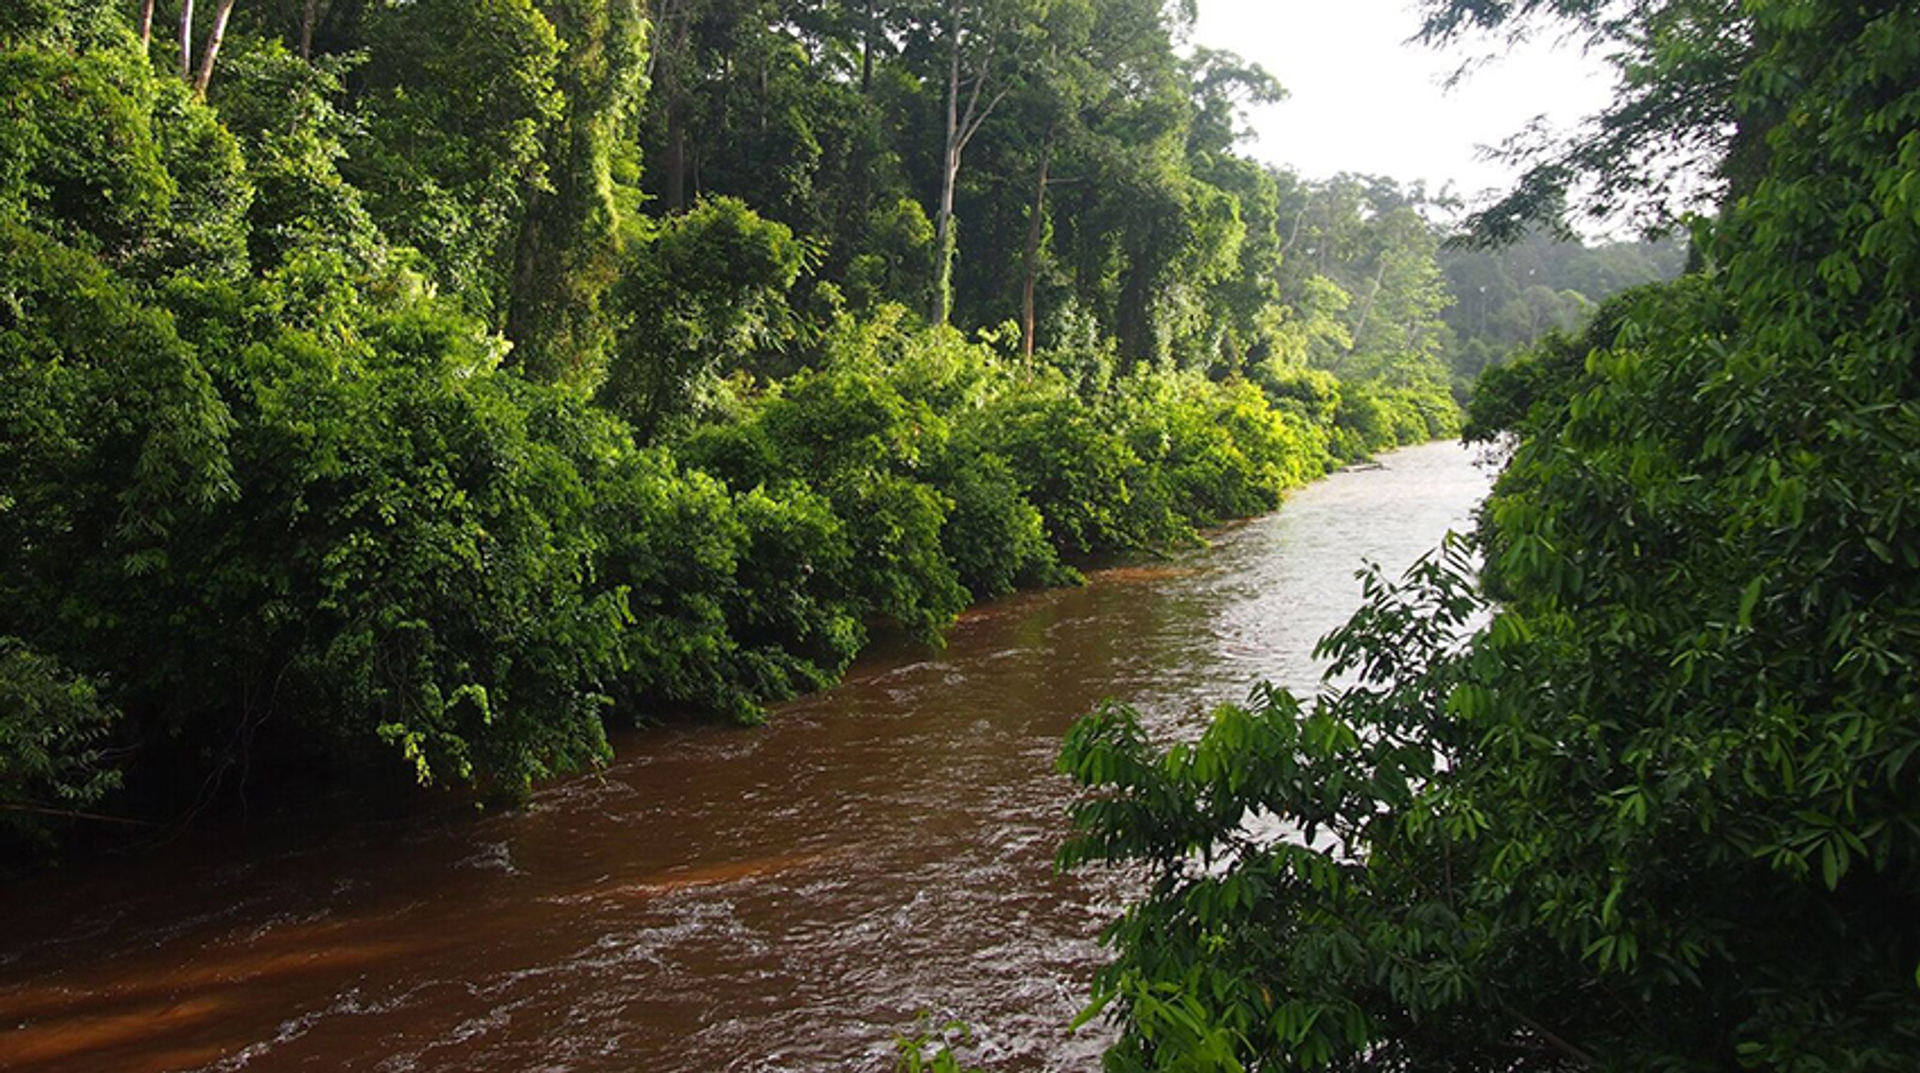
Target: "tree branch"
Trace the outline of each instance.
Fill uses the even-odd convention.
[[[203,54],[198,75],[194,82],[195,91],[203,97],[210,83],[214,63],[222,43],[228,22],[235,0],[219,0],[212,29]]]
[[[1598,1062],[1594,1057],[1557,1034],[1501,998],[1498,1002],[1500,1009],[1538,1035],[1556,1051],[1584,1068],[1598,1068]]]
[[[55,809],[22,804],[0,803],[0,811],[30,814],[57,818],[74,819],[156,828],[164,827],[166,825],[149,821],[74,810]]]

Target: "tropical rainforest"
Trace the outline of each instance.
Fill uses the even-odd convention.
[[[418,783],[510,803],[542,779],[605,762],[609,727],[683,718],[757,719],[769,702],[830,683],[879,635],[935,643],[963,606],[1020,587],[1071,583],[1089,561],[1181,545],[1210,523],[1273,508],[1288,488],[1394,444],[1463,432],[1508,456],[1478,527],[1398,578],[1368,575],[1368,603],[1322,646],[1335,670],[1317,700],[1262,686],[1187,742],[1154,741],[1124,704],[1103,707],[1072,730],[1060,766],[1081,788],[1062,862],[1129,866],[1145,891],[1112,925],[1089,1012],[1118,1026],[1109,1069],[1910,1070],[1920,1061],[1920,358],[1920,9],[1887,0],[1422,0],[1427,40],[1567,34],[1619,66],[1619,98],[1576,133],[1517,141],[1520,183],[1467,220],[1476,249],[1443,248],[1435,196],[1379,177],[1303,178],[1248,156],[1238,110],[1283,93],[1268,72],[1184,41],[1192,7],[1130,0],[211,0],[13,0],[0,7],[0,830],[10,855],[363,778]],[[1687,240],[1593,251],[1559,244],[1585,212]]]
[[[768,702],[831,683],[875,635],[937,640],[963,606],[1020,587],[1071,583],[1087,561],[1188,543],[1199,527],[1276,507],[1284,490],[1374,450],[1458,432],[1463,378],[1621,284],[1483,266],[1468,305],[1454,304],[1428,196],[1381,178],[1308,180],[1244,156],[1238,108],[1282,93],[1257,66],[1182,43],[1192,13],[1154,0],[394,0],[10,0],[0,11],[0,828],[9,854],[358,781],[410,780],[510,803],[541,779],[604,762],[608,728],[692,717],[757,719]]]
[[[1529,168],[1510,195],[1476,213],[1476,234],[1507,241],[1589,211],[1687,227],[1690,272],[1605,302],[1589,322],[1478,380],[1467,433],[1511,452],[1476,530],[1397,578],[1368,575],[1369,601],[1321,646],[1334,672],[1315,702],[1263,686],[1188,742],[1153,741],[1125,706],[1103,708],[1074,729],[1061,764],[1085,788],[1066,862],[1126,862],[1146,876],[1146,893],[1106,933],[1115,958],[1095,982],[1095,1005],[1120,1025],[1109,1069],[1570,1070],[1909,1070],[1920,1064],[1920,382],[1920,9],[1911,3],[1767,0],[1734,3],[1429,0],[1426,36],[1573,34],[1620,65],[1620,97],[1577,134],[1524,146]]]

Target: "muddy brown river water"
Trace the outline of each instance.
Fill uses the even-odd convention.
[[[1121,877],[1053,873],[1070,788],[1052,767],[1065,728],[1106,696],[1131,701],[1165,734],[1183,734],[1262,677],[1310,690],[1318,674],[1310,648],[1359,602],[1354,572],[1364,556],[1397,570],[1467,523],[1491,478],[1459,445],[1435,444],[1385,455],[1383,468],[1345,472],[1295,494],[1279,513],[1217,533],[1212,546],[1155,565],[1094,572],[1085,588],[1020,595],[968,613],[940,652],[900,652],[864,659],[838,688],[780,707],[762,729],[698,728],[626,736],[605,773],[545,788],[525,812],[413,819],[303,837],[192,844],[33,879],[0,893],[0,1070],[93,1071],[229,1070],[546,1071],[885,1070],[921,1012],[973,1026],[972,1060],[994,1071],[1098,1069],[1102,1027],[1068,1031],[1101,953],[1093,938],[1127,893]]]

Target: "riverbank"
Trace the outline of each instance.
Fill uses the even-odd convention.
[[[1338,474],[1295,493],[1281,512],[1221,531],[1210,548],[1180,552],[1165,563],[1090,573],[1087,586],[1006,596],[963,616],[940,651],[893,651],[856,662],[838,687],[777,707],[763,728],[682,727],[621,736],[605,772],[541,787],[522,812],[368,824],[289,845],[197,846],[65,876],[48,874],[0,895],[13,929],[0,946],[0,1012],[22,1070],[364,1068],[518,1071],[543,1062],[585,1070],[886,1070],[891,1041],[923,1009],[969,1021],[995,1071],[1089,1069],[1104,1037],[1066,1032],[1100,954],[1091,939],[1124,892],[1111,877],[1056,877],[1051,866],[1068,791],[1051,769],[1061,732],[1104,696],[1130,699],[1170,734],[1261,677],[1311,683],[1313,640],[1356,603],[1358,559],[1405,563],[1467,520],[1487,478],[1464,449],[1439,443],[1384,456],[1385,470]]]
[[[242,413],[225,457],[238,478],[154,535],[139,586],[108,582],[132,568],[111,546],[69,534],[8,565],[9,586],[58,604],[26,644],[0,636],[0,694],[59,700],[24,704],[30,739],[57,743],[0,791],[0,850],[117,837],[119,825],[79,813],[178,827],[205,817],[271,811],[351,785],[404,779],[513,804],[543,781],[607,762],[609,732],[686,715],[755,721],[769,704],[834,683],[879,627],[933,642],[969,603],[1073,577],[1068,563],[1189,541],[1197,528],[1274,508],[1283,494],[1359,452],[1451,427],[1450,401],[1354,389],[1301,369],[1255,381],[1143,366],[1082,385],[1054,366],[1015,364],[988,343],[904,323],[845,323],[814,366],[769,383],[735,382],[703,414],[639,442],[637,429],[595,406],[497,371],[427,378],[394,355],[365,355],[359,373],[296,361],[276,370],[287,390]],[[67,498],[107,502],[111,490],[59,486],[25,515],[53,515]],[[419,444],[393,433],[424,422],[439,432]]]

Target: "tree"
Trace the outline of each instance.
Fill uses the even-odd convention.
[[[793,333],[787,297],[802,267],[803,251],[786,226],[763,220],[735,199],[719,198],[703,201],[689,212],[660,221],[634,249],[612,296],[623,322],[599,399],[632,422],[642,441],[652,439],[665,421],[689,414],[702,390],[716,378],[752,366],[754,358],[778,350]]]
[[[228,24],[234,7],[235,0],[218,0],[212,26],[206,41],[197,72],[192,76],[195,92],[204,96],[210,84],[215,62],[225,38]],[[184,61],[186,44],[190,41],[190,16],[193,4],[188,0],[183,8],[183,25],[182,36]]]
[[[1417,567],[1399,587],[1371,580],[1367,605],[1322,646],[1352,681],[1310,708],[1271,690],[1217,715],[1200,742],[1157,750],[1122,709],[1099,713],[1073,732],[1062,765],[1098,793],[1079,805],[1068,860],[1123,860],[1149,868],[1150,893],[1108,932],[1120,955],[1095,986],[1123,1030],[1115,1068],[1903,1069],[1920,1060],[1920,804],[1912,767],[1919,754],[1920,541],[1903,517],[1920,483],[1911,295],[1920,284],[1920,215],[1913,210],[1920,148],[1903,118],[1920,109],[1920,16],[1909,4],[1748,4],[1757,52],[1739,51],[1744,114],[1780,116],[1749,192],[1698,235],[1708,271],[1628,298],[1552,361],[1585,357],[1577,373],[1544,375],[1517,426],[1523,437],[1482,520],[1483,585],[1499,602],[1483,629],[1462,548]]]
[[[423,252],[441,286],[489,324],[503,327],[514,299],[513,259],[536,190],[552,181],[552,141],[569,105],[556,80],[565,48],[552,22],[529,0],[425,0],[373,11],[366,32],[369,56],[357,79],[355,106],[364,127],[339,164],[346,180],[361,191],[375,220],[390,237]]]
[[[1278,189],[1277,226],[1286,230],[1278,268],[1280,292],[1303,309],[1338,310],[1340,333],[1319,332],[1307,362],[1352,380],[1378,379],[1397,386],[1444,384],[1447,379],[1439,359],[1446,331],[1442,313],[1454,301],[1439,267],[1440,232],[1422,214],[1426,197],[1420,188],[1406,189],[1387,178],[1343,175],[1323,182],[1302,182],[1290,176]]]
[[[1421,39],[1430,43],[1456,43],[1477,33],[1503,32],[1511,41],[1556,31],[1605,56],[1620,74],[1615,101],[1567,135],[1533,126],[1510,139],[1500,154],[1525,168],[1513,191],[1470,215],[1467,230],[1477,241],[1497,245],[1519,240],[1531,227],[1546,226],[1563,236],[1571,235],[1570,214],[1576,211],[1593,220],[1620,218],[1652,234],[1670,231],[1689,212],[1717,203],[1725,206],[1752,189],[1766,163],[1765,131],[1779,120],[1766,95],[1743,93],[1741,82],[1752,61],[1766,51],[1753,5],[1730,0],[1659,0],[1618,6],[1598,0],[1522,0],[1512,3],[1477,0],[1426,0]]]
[[[90,805],[119,784],[118,772],[109,767],[102,756],[101,740],[121,715],[101,700],[97,682],[76,675],[14,637],[0,637],[0,834],[33,841],[44,837],[49,820],[85,818],[77,809]]]
[[[336,256],[357,270],[370,271],[387,255],[388,242],[375,223],[362,190],[348,183],[338,170],[356,133],[356,117],[349,113],[345,77],[351,61],[329,56],[306,61],[288,52],[279,41],[242,37],[227,63],[225,77],[209,98],[226,129],[236,137],[254,195],[246,207],[246,254],[255,270],[270,272],[315,253]]]
[[[1172,147],[1172,132],[1164,126],[1101,131],[1103,127],[1147,99],[1170,107],[1161,118],[1178,121],[1174,101],[1181,74],[1159,6],[1121,0],[1048,3],[1024,63],[1006,75],[1007,98],[979,132],[974,183],[956,183],[956,213],[976,222],[969,256],[976,267],[960,278],[953,300],[967,321],[981,325],[1002,323],[1010,310],[1018,309],[1023,354],[1030,356],[1038,349],[1042,305],[1050,299],[1057,306],[1065,296],[1060,267],[1073,256],[1061,246],[1068,237],[1049,227],[1049,198],[1055,187],[1082,188],[1101,183],[1110,166],[1101,157],[1115,151],[1114,142],[1141,135],[1163,150]],[[1017,275],[994,267],[1019,265]]]
[[[1554,330],[1574,332],[1582,328],[1596,305],[1631,287],[1678,276],[1685,259],[1685,245],[1679,240],[1585,243],[1577,239],[1559,239],[1546,231],[1533,231],[1514,244],[1495,248],[1448,246],[1440,250],[1440,266],[1457,301],[1441,314],[1451,332],[1447,357],[1457,386],[1473,381],[1486,369],[1504,363]]]
[[[945,0],[944,11],[931,28],[945,55],[943,86],[944,122],[937,206],[934,215],[934,286],[929,320],[938,326],[946,323],[951,312],[953,262],[956,248],[954,205],[964,150],[1006,96],[1007,68],[1017,68],[1023,38],[1039,25],[1032,8],[1023,0]]]
[[[1351,379],[1382,379],[1404,386],[1414,383],[1443,383],[1447,380],[1440,358],[1444,325],[1439,316],[1452,301],[1436,259],[1439,244],[1433,228],[1411,205],[1399,205],[1376,213],[1367,223],[1369,246],[1366,267],[1371,269],[1355,289],[1350,346],[1333,367],[1334,372]]]
[[[546,131],[547,181],[533,186],[514,243],[504,330],[516,347],[512,362],[522,373],[538,380],[591,387],[603,376],[614,331],[602,300],[615,281],[633,195],[623,196],[617,176],[635,170],[628,147],[643,92],[644,32],[638,0],[548,0],[542,6],[554,24],[565,58],[554,73],[562,105],[560,121]]]

